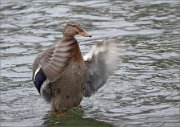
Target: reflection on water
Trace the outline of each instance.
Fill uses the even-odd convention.
[[[65,113],[60,116],[51,116],[53,115],[49,113],[43,118],[44,122],[42,125],[47,127],[62,126],[68,126],[73,127],[71,126],[75,127],[73,126],[77,127],[79,126],[86,127],[84,126],[92,127],[90,126],[94,127],[97,126],[108,127],[112,127],[112,125],[101,121],[97,121],[91,118],[83,118],[83,111],[80,110],[82,109],[73,108],[71,109],[70,109]]]
[[[14,125],[18,126],[29,125],[54,125],[58,122],[63,122],[72,121],[76,123],[100,124],[104,126],[104,123],[98,122],[92,119],[100,121],[105,121],[115,126],[128,127],[141,126],[154,127],[158,126],[167,127],[178,127],[180,122],[179,118],[180,88],[180,69],[179,67],[180,63],[179,52],[180,48],[179,41],[179,30],[180,28],[178,12],[179,8],[179,0],[173,0],[169,1],[161,0],[130,0],[126,1],[118,0],[96,0],[88,1],[76,0],[72,1],[68,0],[55,0],[51,1],[41,0],[24,0],[22,1],[14,0],[1,1],[1,12],[0,16],[1,22],[1,113],[1,117],[0,121],[2,126],[10,126]],[[80,42],[82,53],[87,52],[91,46],[98,40],[102,40],[108,37],[117,37],[121,38],[125,50],[122,54],[122,62],[103,88],[98,91],[95,95],[90,98],[85,98],[81,104],[84,111],[84,119],[80,116],[76,115],[72,117],[57,119],[53,119],[47,115],[50,109],[49,105],[44,102],[39,96],[31,81],[31,72],[33,60],[38,53],[44,49],[54,44],[62,35],[63,26],[70,20],[76,20],[80,22],[86,30],[94,36],[89,39],[77,37]]]

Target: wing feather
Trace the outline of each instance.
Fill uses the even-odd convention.
[[[68,64],[68,60],[69,60],[71,56],[70,51],[73,47],[73,45],[72,45],[74,41],[75,40],[65,43],[67,44],[61,43],[59,43],[55,48],[49,62],[46,65],[42,66],[42,69],[45,74],[48,78],[48,79],[52,81],[56,79],[60,74],[63,70],[66,65]],[[45,62],[42,59],[41,63]]]
[[[43,72],[47,77],[50,81],[52,81],[56,79],[60,74],[65,66],[68,64],[68,60],[70,59],[71,55],[70,51],[73,47],[74,40],[69,42],[63,43],[59,42],[57,46],[49,48],[41,53],[37,56],[34,62],[33,69],[33,77],[34,79],[34,74],[36,70],[39,66],[41,67]]]
[[[118,45],[120,45],[119,44],[118,40],[114,39],[108,39],[106,40],[98,43],[94,46],[92,48],[85,56],[83,56],[85,62],[88,69],[87,70],[87,78],[84,87],[85,92],[84,96],[87,97],[91,96],[94,93],[101,87],[103,86],[108,78],[113,72],[114,69],[118,62],[120,57],[119,57],[118,53],[120,49]]]

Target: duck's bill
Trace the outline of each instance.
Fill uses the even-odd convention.
[[[78,34],[81,35],[85,37],[93,37],[84,31],[81,32]]]

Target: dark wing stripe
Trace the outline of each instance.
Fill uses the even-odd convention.
[[[75,42],[72,41],[68,41],[70,42],[63,43],[59,46],[64,47],[70,46]]]
[[[35,86],[37,89],[39,93],[40,93],[40,92],[42,85],[47,78],[44,74],[41,68],[36,74],[34,77],[34,82]]]

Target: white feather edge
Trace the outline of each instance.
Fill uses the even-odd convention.
[[[49,85],[49,81],[50,82],[48,78],[43,82],[43,83],[40,89],[40,93],[42,96],[43,88],[44,90],[47,86],[48,83]],[[41,66],[42,65],[39,65],[34,74],[33,80],[34,79],[35,81],[35,77],[39,70],[40,70]]]
[[[40,70],[41,66],[38,66],[38,67],[35,72],[34,75],[33,80],[35,80],[35,77],[39,70]]]
[[[95,44],[88,53],[83,56],[84,61],[88,61],[92,59],[94,55],[98,55],[99,53],[104,51],[105,50],[104,47],[97,47]]]

